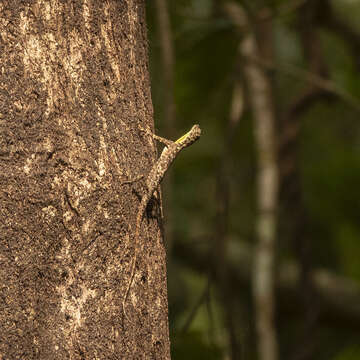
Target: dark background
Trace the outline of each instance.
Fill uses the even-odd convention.
[[[360,183],[360,75],[360,2],[348,0],[280,1],[234,1],[245,9],[260,45],[271,47],[270,55],[262,66],[270,81],[276,124],[276,147],[280,189],[278,198],[275,258],[277,271],[275,304],[276,308],[275,324],[280,359],[315,359],[348,360],[360,359],[360,205],[358,188]],[[242,66],[244,59],[238,56],[238,46],[248,29],[237,27],[223,10],[223,2],[212,0],[168,0],[167,4],[171,23],[171,37],[174,50],[174,90],[168,88],[161,52],[161,30],[157,15],[158,8],[154,1],[148,1],[148,23],[153,102],[155,111],[155,125],[158,135],[178,138],[195,123],[199,123],[203,131],[201,139],[179,156],[172,169],[171,184],[165,184],[164,197],[170,194],[171,219],[167,221],[172,237],[168,252],[168,281],[172,359],[258,359],[251,281],[253,247],[257,240],[255,231],[257,162],[253,128],[253,118]],[[242,84],[244,109],[236,125],[229,127],[230,109],[236,83]],[[177,114],[170,127],[165,109],[168,96],[173,91]],[[215,273],[220,263],[226,271],[226,282],[220,283]],[[217,251],[219,236],[226,241],[225,252]],[[267,44],[261,44],[264,38],[269,39]]]

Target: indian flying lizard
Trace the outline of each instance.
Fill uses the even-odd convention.
[[[146,210],[147,206],[155,191],[159,186],[165,174],[176,157],[181,151],[183,149],[193,144],[197,140],[199,139],[201,132],[199,125],[195,124],[190,131],[175,141],[171,141],[158,136],[145,130],[148,133],[156,140],[164,144],[165,146],[160,156],[153,166],[146,178],[146,191],[142,198],[137,211],[134,245],[134,252],[131,267],[130,279],[123,300],[123,310],[126,317],[125,304],[134,279],[138,248],[138,242],[140,234],[142,219]],[[133,182],[134,181],[127,181],[122,184]]]

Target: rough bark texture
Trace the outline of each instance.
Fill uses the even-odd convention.
[[[147,173],[155,159],[156,150],[151,139],[139,131],[139,127],[152,127],[152,108],[148,70],[144,0],[102,1],[81,0],[27,1],[0,1],[0,358],[5,359],[165,359],[170,358],[167,313],[165,255],[159,221],[159,203],[154,199],[143,221],[135,276],[127,302],[127,311],[130,321],[123,316],[122,301],[129,280],[137,207],[144,190],[142,181],[132,184],[120,185],[124,181]]]

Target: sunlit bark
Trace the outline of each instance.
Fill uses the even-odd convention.
[[[122,301],[129,281],[131,260],[134,253],[133,240],[137,208],[143,189],[141,182],[122,186],[121,182],[148,172],[157,154],[153,142],[139,131],[139,127],[153,127],[144,4],[142,0],[106,1],[77,0],[69,1],[14,1],[0,2],[0,265],[0,359],[80,359],[149,358],[166,359],[170,358],[167,310],[165,255],[159,223],[159,206],[154,200],[152,217],[143,222],[135,278],[126,304],[129,321],[124,316]]]

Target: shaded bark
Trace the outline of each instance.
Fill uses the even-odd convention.
[[[143,190],[143,182],[122,186],[120,183],[148,172],[157,154],[151,139],[138,130],[140,126],[153,128],[152,108],[148,70],[144,1],[138,0],[97,2],[89,1],[14,1],[0,3],[0,62],[3,66],[0,75],[0,285],[0,357],[12,359],[61,359],[170,358],[167,310],[165,256],[159,224],[160,218],[159,203],[155,198],[143,220],[135,278],[127,302],[129,321],[124,317],[122,302],[129,280],[137,209]]]

